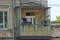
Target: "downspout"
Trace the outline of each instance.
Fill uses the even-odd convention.
[[[12,35],[13,39],[11,40],[14,40],[14,0],[12,0]]]
[[[21,0],[20,1],[20,8],[19,6],[20,12],[20,37],[22,32],[21,26],[23,26],[21,24],[21,20],[22,16],[21,13],[22,15],[21,11],[21,7],[22,3],[21,5]]]

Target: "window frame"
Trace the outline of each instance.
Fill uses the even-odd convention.
[[[4,12],[7,12],[7,23],[8,21],[8,17],[9,9],[0,9],[0,12],[3,12],[3,24],[3,28],[0,28],[1,29],[7,29],[8,27],[8,23],[6,28],[5,26],[5,17],[4,16],[5,16]]]
[[[26,17],[22,18],[22,24],[35,24],[35,20],[34,22],[35,18],[35,13],[33,12],[27,12],[26,11],[25,16]],[[27,18],[31,19],[31,22],[28,22],[24,23],[23,19],[26,18],[29,19]]]
[[[24,18],[31,18],[32,20],[32,24],[34,24],[34,20],[35,16],[27,16]]]

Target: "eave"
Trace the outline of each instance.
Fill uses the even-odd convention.
[[[21,7],[21,8],[26,10],[27,9],[33,10],[31,9],[35,10],[39,10],[42,9],[47,10],[45,9],[50,9],[52,7],[47,7],[37,6],[17,6],[14,8],[20,8]]]

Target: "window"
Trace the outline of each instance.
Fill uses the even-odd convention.
[[[6,11],[4,12],[0,12],[0,28],[6,28],[7,26],[7,12]]]
[[[30,16],[30,13],[28,12],[27,11],[26,16]]]
[[[32,12],[28,12],[27,11],[26,16],[34,16],[34,13]]]
[[[27,11],[26,16],[25,18],[21,18],[23,19],[23,23],[25,24],[29,23],[27,24],[34,24],[34,17],[35,19],[34,13],[30,12],[28,12]]]

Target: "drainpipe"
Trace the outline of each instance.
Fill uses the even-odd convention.
[[[21,22],[21,17],[22,19],[21,15],[22,17],[21,8],[21,4],[22,6],[21,1],[21,0],[20,1],[20,8],[19,6],[20,12],[20,36],[22,32],[21,25],[22,27]]]
[[[12,0],[12,35],[13,39],[11,40],[14,40],[14,0]]]

